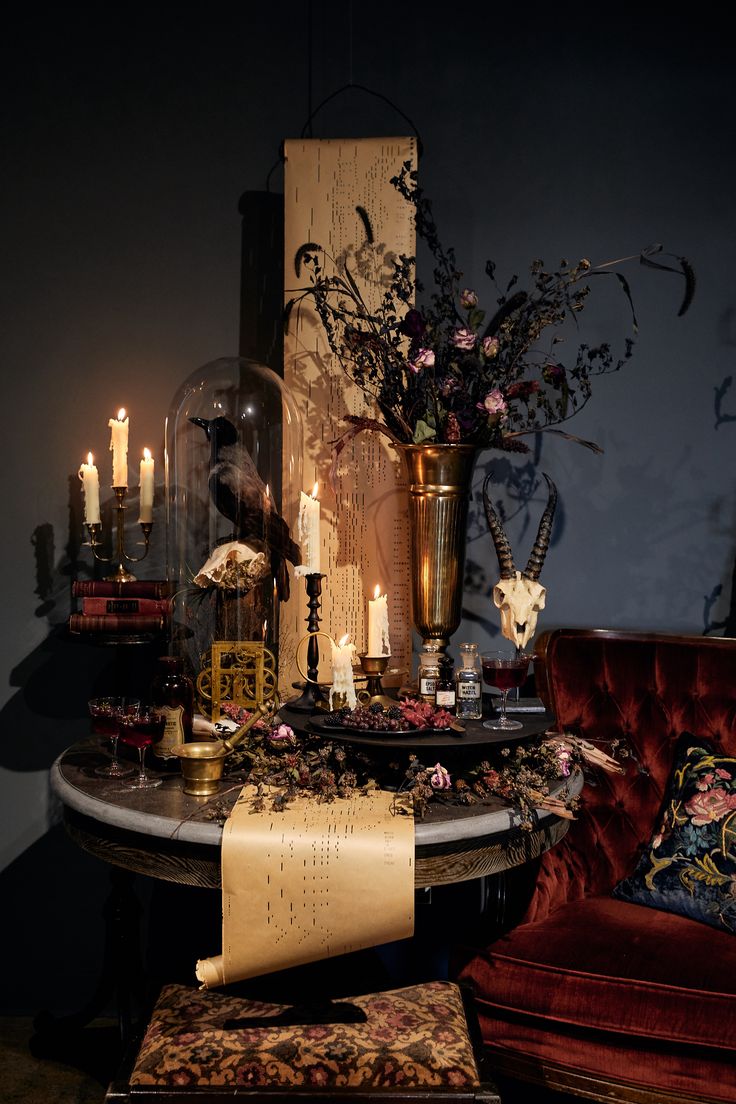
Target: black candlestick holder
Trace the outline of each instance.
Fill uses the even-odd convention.
[[[305,577],[309,614],[307,618],[308,631],[307,666],[307,680],[293,683],[294,688],[302,690],[301,695],[288,703],[290,709],[311,713],[318,709],[329,709],[329,700],[325,691],[318,680],[319,652],[318,636],[327,635],[319,631],[322,585],[322,579],[327,577],[320,573],[308,573]]]

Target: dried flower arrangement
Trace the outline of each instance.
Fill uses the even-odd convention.
[[[576,738],[568,737],[545,737],[498,750],[492,764],[487,758],[455,777],[439,762],[427,767],[412,754],[402,776],[400,765],[392,763],[388,772],[398,796],[406,795],[406,801],[396,800],[398,814],[410,812],[420,819],[431,814],[433,806],[447,804],[466,806],[503,801],[516,809],[521,827],[530,831],[536,824],[535,810],[546,809],[566,818],[572,816],[578,800],[564,786],[556,796],[550,796],[552,787],[592,760],[607,769],[619,769],[614,760]],[[277,720],[255,725],[227,760],[226,776],[256,787],[253,810],[282,809],[295,797],[308,794],[323,802],[351,796],[354,792],[366,792],[388,781],[376,776],[376,763],[356,748],[327,740],[322,736],[298,736],[290,726]],[[241,725],[250,714],[236,706],[227,705],[222,708],[232,720]]]
[[[596,265],[585,259],[549,270],[540,259],[531,262],[529,289],[520,289],[516,274],[503,287],[496,282],[496,265],[488,260],[485,271],[495,287],[495,305],[489,316],[479,305],[479,294],[471,288],[463,288],[453,249],[441,246],[429,201],[417,183],[417,175],[407,162],[391,182],[414,209],[417,236],[428,245],[434,264],[434,290],[422,308],[414,307],[416,258],[389,252],[384,244],[375,242],[368,214],[360,207],[366,238],[362,246],[333,259],[318,243],[305,243],[294,258],[297,278],[307,274],[310,282],[287,303],[285,321],[307,299],[314,304],[330,346],[350,380],[357,384],[380,418],[348,416],[351,426],[337,442],[337,451],[361,429],[378,430],[399,443],[463,443],[526,452],[521,436],[548,430],[569,420],[591,397],[593,377],[618,370],[631,355],[633,339],[627,339],[621,356],[615,356],[607,342],[592,347],[582,342],[574,353],[565,357],[560,347],[566,323],[575,330],[595,276],[614,275],[630,306],[634,334],[638,327],[629,283],[618,268],[635,259],[648,268],[678,273],[685,279],[685,290],[678,314],[685,314],[696,287],[693,269],[685,258],[663,253],[661,245],[652,245],[635,255]],[[675,266],[654,259],[657,255],[674,257]]]

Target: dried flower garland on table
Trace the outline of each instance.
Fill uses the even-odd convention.
[[[591,398],[591,377],[617,371],[630,356],[633,340],[627,338],[622,356],[616,358],[607,342],[593,347],[583,343],[566,358],[560,348],[566,322],[575,330],[594,276],[614,275],[631,307],[633,333],[638,329],[630,287],[619,266],[635,259],[646,267],[681,274],[686,284],[678,314],[685,314],[696,287],[693,269],[684,257],[674,257],[675,267],[652,258],[664,252],[655,244],[634,255],[594,266],[587,258],[549,271],[541,260],[531,262],[529,290],[519,290],[517,275],[501,286],[496,282],[496,265],[488,260],[485,271],[495,287],[496,305],[489,316],[480,308],[478,292],[462,285],[453,249],[441,246],[429,201],[417,183],[417,176],[408,162],[391,182],[414,209],[417,235],[428,247],[434,263],[434,290],[427,304],[415,309],[415,258],[395,254],[376,242],[366,215],[366,242],[332,259],[318,243],[305,243],[294,258],[297,279],[307,273],[311,282],[287,303],[285,321],[307,298],[314,303],[331,349],[348,375],[380,413],[380,418],[347,416],[351,426],[336,443],[336,456],[345,443],[363,429],[374,429],[401,443],[464,443],[526,452],[519,435],[549,430],[571,418]]]
[[[566,736],[542,738],[511,748],[500,748],[495,766],[485,760],[454,778],[440,762],[426,767],[412,754],[397,793],[406,795],[407,803],[397,800],[396,811],[424,818],[436,804],[472,805],[500,799],[517,808],[521,827],[531,830],[535,823],[535,810],[546,809],[561,816],[572,817],[577,801],[564,787],[557,797],[550,796],[550,788],[592,759],[607,769],[621,770],[606,752],[597,752],[586,742]],[[300,736],[278,719],[269,724],[256,724],[227,760],[226,775],[256,787],[252,811],[283,809],[294,797],[312,794],[316,800],[328,802],[377,788],[382,781],[375,776],[375,763],[359,750],[328,741],[321,736]],[[222,709],[235,723],[241,724],[250,716],[246,710],[227,704]],[[208,808],[211,818],[224,821],[228,813],[222,801]],[[409,714],[415,712],[416,703],[404,703]],[[424,724],[432,727],[432,717],[423,716]],[[401,767],[394,764],[394,778]]]

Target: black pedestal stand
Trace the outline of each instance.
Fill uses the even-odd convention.
[[[319,573],[312,573],[305,576],[309,613],[307,620],[309,636],[307,655],[307,682],[294,683],[294,688],[302,690],[301,696],[288,702],[289,708],[302,712],[312,713],[319,708],[326,708],[328,704],[327,696],[318,682],[319,651],[318,638],[320,619],[319,612],[321,605],[322,579],[327,577]]]

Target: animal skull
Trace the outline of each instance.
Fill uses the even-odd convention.
[[[547,475],[543,473],[549,489],[548,501],[540,522],[538,532],[526,568],[522,571],[516,569],[509,540],[487,494],[487,489],[491,476],[489,472],[483,486],[483,496],[487,520],[499,563],[501,577],[493,590],[493,600],[501,615],[501,631],[503,636],[520,648],[524,648],[535,632],[539,612],[545,607],[546,590],[538,581],[550,540],[557,497],[555,485]]]
[[[546,589],[537,581],[527,577],[517,570],[512,578],[503,578],[493,587],[493,602],[500,612],[502,635],[521,649],[525,648],[535,631],[539,612],[544,609],[546,597]]]

